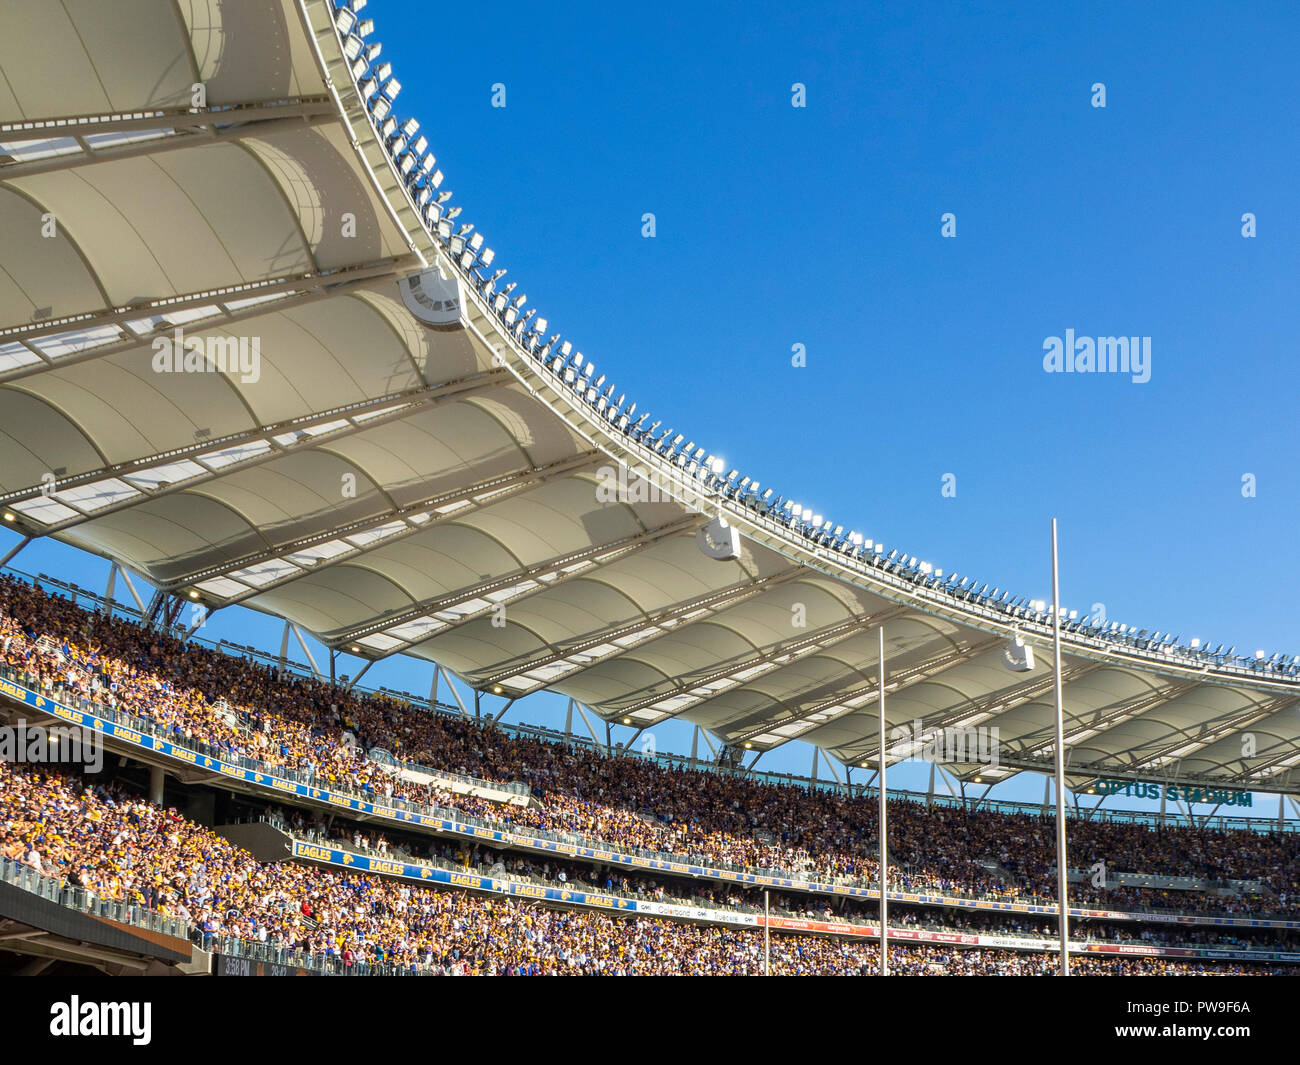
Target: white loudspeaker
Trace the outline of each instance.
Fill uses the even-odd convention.
[[[724,518],[720,516],[711,521],[697,532],[697,542],[703,553],[709,557],[718,560],[734,560],[740,558],[740,535],[737,529],[728,525]]]
[[[1024,643],[1023,639],[1017,635],[1013,640],[1008,642],[1003,652],[1004,663],[1008,669],[1017,672],[1031,672],[1035,667],[1035,661],[1032,647]]]

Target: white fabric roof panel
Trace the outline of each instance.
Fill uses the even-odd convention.
[[[0,497],[22,532],[58,537],[131,566],[171,594],[198,590],[211,607],[238,602],[294,620],[335,646],[434,659],[482,686],[518,694],[549,685],[615,720],[629,714],[640,726],[678,715],[758,752],[799,737],[856,765],[876,749],[876,627],[886,626],[890,724],[998,726],[1007,770],[1049,766],[1053,694],[1043,617],[1014,617],[813,544],[804,533],[707,489],[684,454],[673,465],[620,431],[576,393],[525,349],[474,278],[453,262],[468,231],[438,235],[419,216],[435,187],[409,159],[402,177],[344,55],[325,0],[133,0],[117,4],[17,0],[0,43],[0,124],[24,120],[0,134]],[[1297,790],[1300,686],[1295,670],[1247,671],[1236,661],[1148,651],[1082,632],[1065,637],[1066,723],[1070,780],[1125,773]],[[193,338],[257,342],[258,372],[156,373],[152,341],[178,323]],[[654,502],[603,502],[597,468],[620,462],[656,471],[664,497]],[[740,558],[718,562],[701,551],[695,532],[720,512],[742,533]],[[1033,673],[1008,672],[1001,651],[1016,629],[1039,650]],[[192,82],[205,82],[210,109],[190,107]],[[1259,756],[1242,759],[1241,730],[1257,735]],[[39,234],[45,212],[58,219],[56,238]]]

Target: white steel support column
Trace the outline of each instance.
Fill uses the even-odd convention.
[[[1068,896],[1065,800],[1064,795],[1064,750],[1063,689],[1061,675],[1060,609],[1057,537],[1057,521],[1053,517],[1051,527],[1052,596],[1055,693],[1055,766],[1057,839],[1058,893],[1061,976],[1070,976],[1068,936]]]
[[[4,567],[24,549],[32,540],[32,536],[26,536],[0,559],[0,568]]]
[[[323,675],[321,672],[300,628],[295,623],[292,628],[297,640],[305,655],[313,671],[317,678],[323,679]]]
[[[886,676],[884,630],[882,625],[878,631],[879,641],[879,691],[878,695],[879,759],[878,783],[879,793],[879,828],[878,832],[880,900],[879,906],[880,926],[880,976],[889,976],[888,956],[887,841],[886,726],[885,703]]]

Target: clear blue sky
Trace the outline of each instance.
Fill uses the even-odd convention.
[[[1294,549],[1300,519],[1295,338],[1300,335],[1297,74],[1300,7],[1287,2],[1216,11],[1211,5],[861,4],[430,6],[410,0],[372,0],[366,10],[403,87],[395,113],[419,118],[462,209],[536,307],[641,406],[775,490],[889,545],[1025,595],[1049,599],[1048,520],[1061,520],[1062,602],[1083,612],[1102,602],[1110,619],[1254,649],[1300,653]],[[1044,373],[1043,342],[1072,328],[1078,336],[1151,336],[1151,380]],[[58,548],[32,547],[15,564],[102,585],[104,565]],[[279,640],[277,626],[215,616],[210,634]],[[395,664],[367,675],[400,687],[427,688],[427,670]],[[516,705],[511,720],[554,722],[554,702],[539,697]],[[792,744],[761,765],[807,772],[809,750]],[[956,214],[957,238],[940,237],[942,213]],[[1106,108],[1091,107],[1093,82],[1106,84]],[[1242,238],[1243,213],[1256,214],[1258,236]],[[806,345],[807,367],[791,367],[792,344]],[[806,85],[806,108],[791,107],[793,83]],[[656,214],[656,237],[641,236],[643,213]],[[998,793],[1042,797],[1027,781]],[[491,107],[494,83],[506,86],[506,107]],[[1257,496],[1243,498],[1242,475],[1255,476]],[[956,475],[956,498],[940,495],[947,473]]]

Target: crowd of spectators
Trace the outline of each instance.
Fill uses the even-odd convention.
[[[414,971],[467,975],[630,974],[756,975],[763,971],[763,938],[757,931],[552,909],[453,890],[439,891],[367,875],[345,873],[294,862],[263,864],[212,831],[114,787],[46,770],[0,763],[0,857],[13,859],[97,897],[126,902],[189,922],[206,946],[236,938],[331,959],[345,969],[382,962]],[[1052,955],[988,950],[963,950],[909,945],[891,949],[891,963],[898,974],[1046,974],[1055,970]],[[801,935],[772,936],[771,971],[777,974],[865,974],[875,970],[878,949],[872,944]],[[1282,971],[1271,966],[1120,959],[1079,958],[1079,971],[1105,973],[1265,974]]]
[[[268,807],[257,816],[297,838],[339,846],[356,852],[473,872],[477,875],[724,911],[759,913],[765,908],[762,894],[742,891],[732,883],[657,878],[649,874],[630,875],[625,871],[571,859],[541,858],[495,849],[484,844],[409,836],[389,841],[384,833],[353,824],[330,823],[322,816],[307,816],[300,810]],[[1294,952],[1300,949],[1300,938],[1272,930],[1154,925],[1117,921],[1076,919],[1071,926],[1071,938],[1083,942],[1190,946]],[[1055,917],[922,906],[893,908],[890,917],[891,927],[1050,939],[1058,935]],[[876,905],[853,899],[798,892],[772,891],[768,901],[773,916],[871,926],[879,920]]]
[[[876,801],[868,796],[766,783],[708,770],[670,769],[635,755],[611,756],[503,731],[476,721],[414,709],[403,702],[276,670],[246,658],[220,653],[112,615],[86,611],[67,598],[9,576],[0,577],[0,665],[21,669],[48,694],[94,700],[141,719],[179,743],[201,743],[230,758],[254,758],[272,767],[306,773],[325,786],[442,805],[507,826],[585,838],[618,847],[673,853],[704,863],[870,882],[875,876]],[[1295,834],[1207,830],[1073,819],[1070,831],[1071,865],[1086,867],[1101,859],[1110,870],[1215,879],[1257,880],[1268,892],[1263,898],[1141,888],[1073,886],[1072,902],[1111,909],[1160,907],[1200,913],[1293,913],[1300,909],[1300,863]],[[898,802],[890,820],[891,887],[901,890],[1008,898],[1050,898],[1054,891],[1054,824],[1048,817]],[[402,780],[365,754],[380,747],[398,759],[497,782],[526,784],[535,798],[526,808]]]

